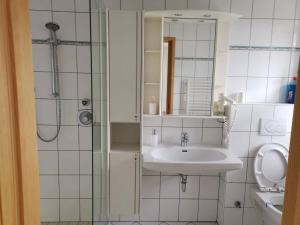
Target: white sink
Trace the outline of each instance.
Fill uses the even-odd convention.
[[[228,149],[211,146],[192,146],[184,147],[172,145],[162,145],[157,147],[143,146],[143,167],[150,170],[164,172],[172,173],[189,174],[201,174],[205,171],[205,174],[213,174],[228,171],[235,170],[239,170],[243,168],[243,163],[240,159],[229,153]]]

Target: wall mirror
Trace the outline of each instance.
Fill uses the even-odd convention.
[[[217,101],[219,94],[225,92],[225,76],[229,46],[228,42],[231,22],[235,19],[239,18],[239,15],[233,14],[209,11],[173,10],[169,11],[157,11],[145,12],[144,21],[144,94],[143,115],[149,115],[188,116],[214,116],[213,107],[215,101]]]
[[[211,115],[213,91],[213,77],[215,54],[215,38],[216,20],[211,19],[164,18],[164,25],[163,52],[162,75],[162,91],[163,95],[162,104],[162,113],[168,115],[194,115],[207,116]]]

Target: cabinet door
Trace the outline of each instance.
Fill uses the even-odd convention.
[[[140,93],[141,71],[141,50],[142,52],[141,43],[142,26],[141,21],[141,12],[131,11],[109,11],[109,24],[108,28],[109,36],[109,64],[110,86],[110,120],[113,122],[138,122],[140,119]]]
[[[110,152],[110,215],[133,215],[139,213],[139,178],[140,174],[139,165],[139,154],[132,152],[112,151],[114,152]]]

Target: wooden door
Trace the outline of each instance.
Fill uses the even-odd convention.
[[[109,24],[108,28],[109,38],[109,68],[110,90],[110,118],[111,122],[140,122],[140,100],[141,64],[141,12],[131,11],[109,11]]]
[[[32,68],[31,36],[29,28],[28,1],[24,0],[20,1],[16,0],[0,0],[0,225],[40,225],[39,189],[38,168],[36,136],[35,113],[34,90],[34,84]]]
[[[293,120],[292,129],[291,140],[289,154],[288,171],[286,185],[285,197],[283,214],[282,219],[282,225],[300,225],[300,88],[299,83],[300,85],[299,79],[297,82],[296,98],[294,108]],[[298,78],[300,78],[300,63],[299,61]]]

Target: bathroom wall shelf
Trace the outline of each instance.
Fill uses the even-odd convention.
[[[192,118],[213,119],[217,119],[222,121],[226,119],[228,117],[224,116],[215,116],[217,115],[211,116],[203,116],[199,115],[201,116],[195,115],[197,116],[185,115],[155,115],[147,114],[143,114],[143,117],[148,118],[160,118],[158,117],[165,118],[175,118],[173,117],[182,118]]]
[[[163,23],[162,18],[145,17],[144,22],[144,48],[145,46],[144,55],[144,86],[143,84],[144,92],[144,96],[143,113],[149,113],[149,103],[153,101],[157,102],[158,108],[158,112],[160,112],[160,106],[159,102],[161,93],[161,88],[162,84],[161,79],[162,68],[161,61],[162,57]]]
[[[125,151],[129,152],[133,152],[137,153],[140,152],[140,146],[139,144],[123,143],[112,143],[111,145],[111,149],[109,150],[114,151],[118,151],[122,152]]]

